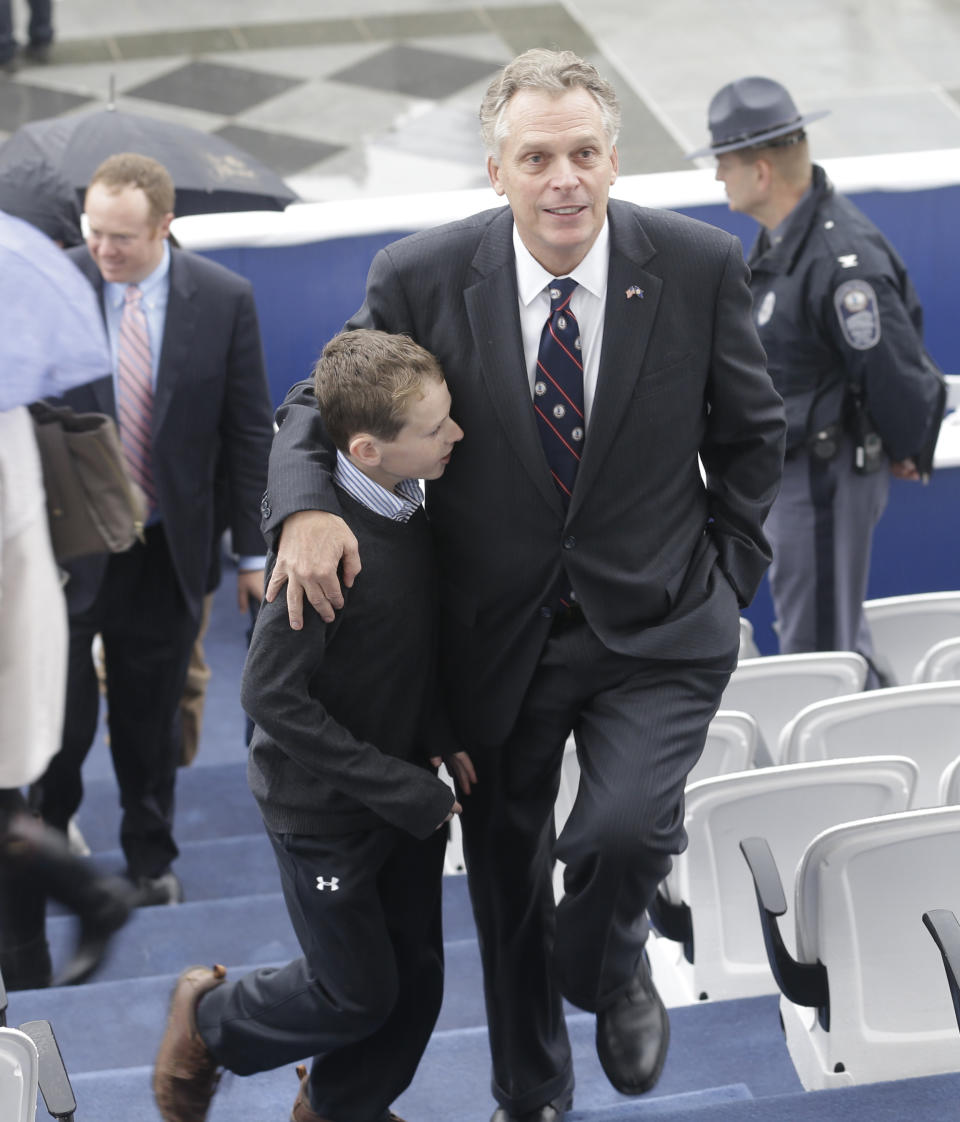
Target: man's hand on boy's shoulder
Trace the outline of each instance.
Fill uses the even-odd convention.
[[[301,511],[289,516],[284,522],[278,548],[278,557],[265,593],[266,601],[272,602],[286,583],[286,596],[290,627],[297,631],[303,627],[303,593],[326,622],[332,622],[337,609],[342,608],[344,601],[338,577],[338,569],[342,560],[343,585],[350,588],[361,567],[356,538],[339,516],[321,511]]]

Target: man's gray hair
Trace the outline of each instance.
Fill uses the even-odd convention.
[[[522,88],[558,95],[577,88],[585,89],[597,102],[608,142],[612,148],[619,134],[621,115],[619,103],[612,86],[600,76],[596,68],[570,51],[556,51],[534,48],[516,57],[491,82],[483,98],[480,109],[481,137],[487,154],[497,158],[508,129],[503,115],[510,100]]]

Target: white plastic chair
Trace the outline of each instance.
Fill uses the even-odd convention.
[[[960,805],[960,755],[944,769],[941,777],[938,804],[943,805]]]
[[[690,841],[660,889],[674,910],[686,911],[689,924],[688,949],[692,951],[692,961],[677,948],[672,964],[689,1001],[734,998],[778,992],[768,963],[750,875],[738,847],[742,839],[757,834],[767,839],[779,867],[794,872],[810,840],[827,827],[852,819],[906,810],[916,781],[916,766],[904,757],[880,756],[871,758],[774,767],[716,777],[692,784],[686,791],[685,827]],[[658,945],[654,974],[658,984],[666,970],[665,950]],[[669,992],[676,992],[677,981],[665,983]]]
[[[465,860],[463,850],[462,828],[458,814],[454,815],[448,826],[448,838],[446,847],[443,871],[445,875],[457,875],[465,873]],[[454,780],[445,766],[441,764],[438,775],[451,789],[455,790]]]
[[[941,782],[945,770],[960,754],[960,682],[901,686],[818,702],[801,711],[783,730],[779,753],[783,760],[790,763],[888,753],[911,757],[917,764],[920,773],[911,809],[942,804]]]
[[[953,681],[960,681],[960,637],[941,640],[927,650],[914,668],[913,677],[914,683]]]
[[[579,766],[574,738],[571,733],[566,743],[561,768],[560,784],[555,805],[555,822],[557,834],[561,831],[573,806],[577,794],[579,783]]]
[[[752,769],[754,765],[760,737],[759,728],[755,719],[747,713],[728,710],[719,710],[708,727],[704,748],[700,758],[687,777],[687,786],[706,778]]]
[[[816,652],[818,653],[769,656],[741,661],[734,671],[722,697],[721,709],[747,712],[755,718],[759,726],[762,741],[757,754],[757,765],[783,762],[777,754],[781,729],[802,709],[812,703],[826,698],[862,692],[869,667],[861,655],[851,652]]]
[[[0,1118],[5,1122],[35,1122],[39,1081],[39,1058],[36,1045],[28,1035],[18,1029],[3,1026],[0,1030]]]
[[[954,1071],[958,1068],[957,1023],[936,948],[924,932],[919,917],[932,906],[956,911],[960,902],[960,807],[919,810],[851,822],[828,829],[810,843],[797,873],[795,887],[796,957],[786,951],[777,919],[787,908],[777,867],[761,837],[746,840],[742,847],[755,881],[773,969],[782,992],[780,1009],[789,1052],[803,1087],[811,1090]]]
[[[561,768],[560,783],[554,809],[555,827],[558,836],[572,809],[578,791],[580,772],[574,737],[571,733],[566,742]],[[556,861],[554,865],[553,878],[554,897],[557,902],[562,898],[564,890],[563,886],[564,862]]]
[[[753,625],[750,620],[742,616],[740,618],[740,638],[739,659],[760,657],[760,652],[755,640]]]
[[[907,684],[911,682],[918,662],[933,645],[943,639],[960,637],[960,590],[889,597],[866,601],[863,606],[865,618],[871,630],[877,667],[886,674],[892,684]]]

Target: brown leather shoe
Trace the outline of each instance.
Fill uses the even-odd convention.
[[[217,1064],[199,1034],[196,1023],[196,1008],[201,996],[222,983],[226,976],[226,970],[221,964],[212,967],[194,966],[184,971],[179,977],[172,993],[167,1024],[156,1058],[153,1079],[154,1096],[164,1122],[204,1122],[220,1076]]]
[[[291,1122],[329,1122],[314,1111],[310,1105],[307,1091],[308,1079],[308,1070],[305,1065],[301,1064],[296,1066],[296,1072],[300,1080],[300,1087],[291,1114]],[[391,1112],[388,1116],[390,1122],[404,1122]]]

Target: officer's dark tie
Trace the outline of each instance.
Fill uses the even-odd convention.
[[[548,463],[565,508],[569,502],[582,452],[585,430],[584,415],[583,374],[578,323],[570,310],[570,300],[577,283],[573,278],[553,279],[549,287],[551,311],[542,333],[538,354],[534,388],[534,405],[541,438]]]

